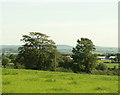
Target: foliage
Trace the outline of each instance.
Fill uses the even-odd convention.
[[[67,69],[72,68],[73,64],[73,59],[72,59],[68,56],[62,56],[62,59],[59,63],[59,67],[62,67]]]
[[[23,39],[20,40],[23,41],[25,44],[17,50],[19,50],[18,58],[17,56],[16,61],[16,62],[21,64],[26,65],[24,66],[28,69],[33,69],[48,70],[55,70],[56,63],[55,60],[56,52],[59,52],[56,49],[55,43],[51,40],[47,39],[50,38],[45,34],[44,34],[37,32],[30,32],[30,34],[28,35],[23,35]]]
[[[114,68],[115,65],[117,69],[118,69],[119,64],[117,63],[104,63],[106,64],[108,68]]]
[[[73,72],[69,67],[68,69],[63,67],[59,67],[55,69],[57,70],[55,71],[64,72]]]
[[[108,69],[107,65],[104,63],[99,63],[96,68],[98,70],[102,70],[103,71]]]
[[[4,67],[5,68],[7,64],[8,64],[10,60],[8,58],[4,57],[2,59],[2,64]]]
[[[14,69],[14,63],[8,63],[6,66],[6,68]]]
[[[120,64],[120,53],[117,53],[118,64],[119,62]]]
[[[77,42],[77,44],[75,48],[73,48],[72,53],[73,51],[73,55],[72,55],[74,62],[79,63],[77,64],[79,68],[79,71],[83,71],[89,73],[94,69],[96,65],[97,55],[96,54],[92,54],[92,51],[96,50],[95,49],[95,47],[90,39],[86,38],[81,38],[81,40],[78,39]]]
[[[25,69],[26,68],[24,64],[16,63],[14,63],[14,68],[17,69]]]
[[[11,61],[11,63],[14,62],[17,56],[16,54],[11,54],[10,53],[9,58]]]
[[[118,77],[119,73],[119,70],[117,69],[115,70],[110,70],[112,71],[108,70],[103,70],[105,71],[101,70],[92,70],[92,72],[90,73],[97,75],[117,75]]]

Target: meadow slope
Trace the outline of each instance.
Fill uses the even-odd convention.
[[[34,70],[14,69],[3,69],[2,72],[2,92],[5,93],[117,93],[118,91],[118,76],[96,75],[82,74],[69,73],[59,72],[42,71]]]

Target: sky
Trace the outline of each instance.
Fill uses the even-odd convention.
[[[5,0],[2,3],[2,44],[5,45],[19,45],[23,44],[20,40],[22,37],[22,35],[27,35],[32,31],[37,31],[47,35],[57,44],[63,44],[67,45],[74,46],[76,45],[76,41],[82,37],[91,39],[96,46],[113,47],[117,47],[118,45],[118,4],[117,0],[90,0],[78,0],[68,0],[61,0],[63,1],[57,0],[43,0],[45,1],[41,0],[38,2],[38,0],[30,0],[29,2],[25,0],[20,0],[22,1],[16,0]]]

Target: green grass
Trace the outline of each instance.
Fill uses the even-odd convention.
[[[13,69],[3,69],[2,74],[3,74],[2,79],[2,89],[3,93],[117,93],[118,91],[118,77],[116,76],[97,75],[83,74],[68,73],[60,72],[39,71],[35,70],[14,69]]]
[[[117,63],[104,63],[110,68],[114,68],[115,65],[118,69],[119,64]]]
[[[102,63],[107,62],[110,60],[97,60],[98,63]]]
[[[115,65],[118,69],[119,65],[118,63],[105,63],[103,62],[108,62],[108,60],[98,60],[97,63],[102,63],[106,64],[108,68],[114,68]]]

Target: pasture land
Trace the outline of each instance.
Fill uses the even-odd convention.
[[[39,71],[37,70],[14,69],[3,69],[2,72],[2,92],[5,93],[117,93],[118,91],[118,76],[96,75],[84,74],[69,73],[61,72]]]
[[[110,68],[114,68],[115,65],[118,69],[119,65],[118,63],[104,63]]]
[[[118,69],[119,66],[119,63],[105,63],[103,62],[108,62],[108,60],[98,60],[97,63],[102,63],[106,64],[108,68],[114,68],[115,65]]]

